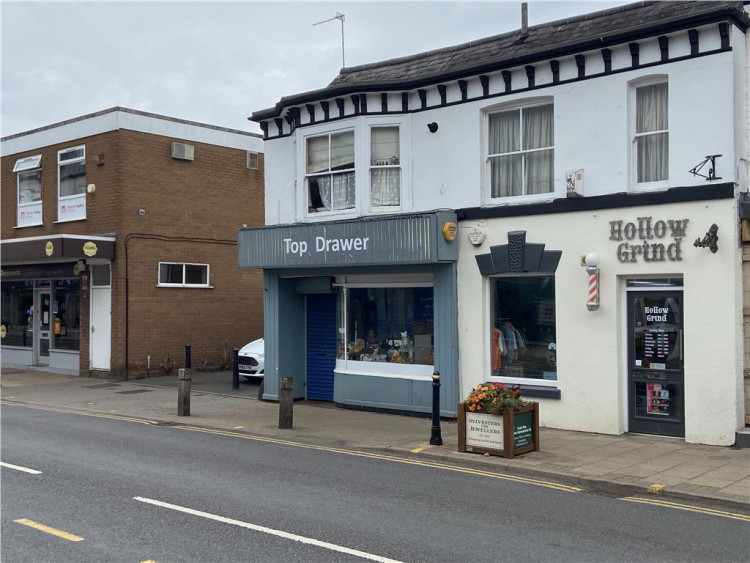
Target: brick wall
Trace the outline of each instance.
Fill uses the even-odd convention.
[[[242,225],[257,226],[264,223],[263,154],[259,159],[259,171],[246,168],[246,151],[127,130],[118,130],[2,158],[1,234],[3,239],[61,234],[99,235],[113,233],[116,237],[116,256],[112,264],[112,330],[111,369],[113,377],[124,376],[127,369],[131,378],[145,375],[147,358],[150,354],[153,374],[169,357],[183,365],[185,343],[192,346],[193,367],[220,367],[233,349],[263,335],[263,311],[262,272],[237,269],[237,232]],[[96,184],[96,192],[87,196],[87,219],[57,224],[57,150],[83,144],[86,148],[86,182]],[[16,229],[16,174],[11,171],[16,159],[42,153],[43,226]],[[210,265],[210,289],[157,288],[159,261],[204,263]],[[81,374],[88,373],[89,343],[88,300],[82,300]],[[171,141],[187,142],[195,147],[194,162],[171,159]],[[94,155],[100,155],[104,164],[95,164]]]

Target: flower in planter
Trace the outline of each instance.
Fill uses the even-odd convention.
[[[467,410],[472,411],[483,411],[493,414],[501,414],[505,408],[518,408],[530,404],[520,398],[522,392],[520,388],[516,387],[508,387],[501,383],[497,383],[493,382],[480,385],[472,390],[464,402]]]

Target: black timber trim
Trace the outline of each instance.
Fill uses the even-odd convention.
[[[482,89],[482,93],[483,91],[482,97],[488,97],[489,95],[489,76],[485,75],[480,75],[479,78],[481,83]]]
[[[525,68],[526,76],[527,74],[528,86],[530,88],[534,88],[535,86],[535,67],[532,65],[526,65]]]
[[[721,40],[721,48],[726,49],[730,48],[729,25],[725,22],[719,23],[719,32]]]
[[[417,92],[420,100],[421,108],[422,109],[426,109],[427,107],[427,91],[423,89],[419,89]]]
[[[387,113],[388,111],[388,94],[386,93],[382,93],[381,96],[381,107],[382,113]]]
[[[631,56],[631,65],[634,69],[639,67],[639,44],[636,42],[632,42],[628,44]]]
[[[610,74],[612,71],[612,62],[611,58],[612,54],[611,50],[607,48],[601,50],[602,57],[604,64],[604,74]]]
[[[574,78],[537,85],[532,88],[522,88],[515,90],[510,90],[510,71],[501,71],[505,84],[505,91],[486,95],[472,97],[462,100],[449,102],[443,107],[450,107],[456,105],[506,96],[510,94],[528,93],[534,91],[561,85],[604,77],[622,73],[633,72],[634,68],[630,66],[607,71],[607,63],[605,58],[605,71],[588,75],[582,78]],[[704,52],[697,55],[687,55],[673,58],[665,62],[657,61],[637,66],[639,69],[647,69],[698,58],[721,54],[734,51],[731,47],[727,49],[716,49]],[[401,115],[411,113],[417,113],[434,109],[441,106],[420,107],[408,110],[408,92],[402,92],[402,111],[394,111],[388,113]],[[343,119],[348,119],[356,115],[344,115],[344,100],[336,97],[336,101],[339,106],[339,117],[330,119],[325,122],[333,122]],[[289,135],[280,134],[275,137],[269,137],[269,139],[282,138]],[[486,80],[489,86],[489,77],[485,76]]]
[[[705,201],[734,198],[734,183],[729,182],[720,184],[676,187],[663,191],[648,193],[618,193],[599,196],[578,198],[560,198],[546,203],[492,207],[466,208],[457,210],[458,221],[519,216],[525,216],[575,212],[678,203],[696,201]]]
[[[578,71],[577,76],[580,80],[586,77],[585,69],[585,55],[581,54],[577,54],[579,55],[575,55],[575,60]]]
[[[437,87],[440,97],[440,103],[441,107],[446,105],[447,101],[447,86],[445,85],[438,85]]]
[[[560,79],[559,72],[559,61],[557,60],[551,60],[550,62],[550,66],[552,74],[552,83],[554,84],[558,84]]]
[[[365,115],[368,114],[367,101],[367,95],[362,93],[359,97],[360,106],[360,110],[361,114]]]
[[[458,83],[459,89],[461,93],[461,101],[465,102],[466,100],[467,102],[468,90],[468,82],[465,80],[458,80]]]
[[[696,29],[691,29],[687,31],[691,49],[691,55],[694,56],[699,54],[699,31]]]
[[[315,111],[315,107],[314,104],[306,104],[306,108],[308,113],[309,119],[309,123],[313,125],[316,121]]]
[[[659,36],[658,39],[660,51],[661,61],[666,63],[669,59],[669,38],[666,36]]]
[[[328,121],[330,119],[329,108],[329,102],[327,101],[321,101],[321,107],[323,111],[324,119],[324,121]]]

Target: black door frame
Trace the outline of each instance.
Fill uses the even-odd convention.
[[[626,294],[627,298],[627,373],[627,406],[628,428],[630,432],[635,432],[673,436],[685,436],[685,426],[684,397],[685,393],[684,376],[684,295],[681,289],[672,288],[654,289],[645,290],[628,290]],[[680,307],[679,316],[679,328],[680,364],[678,369],[671,368],[657,369],[635,365],[635,301],[639,298],[677,298]],[[637,389],[639,385],[648,385],[657,384],[670,386],[671,401],[678,401],[671,406],[676,410],[677,416],[645,415],[637,413]]]

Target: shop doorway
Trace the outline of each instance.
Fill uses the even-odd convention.
[[[684,436],[684,422],[683,295],[681,291],[632,291],[627,293],[628,343],[628,419],[629,431],[674,436]]]
[[[35,317],[33,324],[34,328],[34,340],[33,347],[34,353],[33,364],[43,366],[49,366],[49,354],[51,343],[51,291],[48,289],[35,292],[35,303],[34,307]]]
[[[98,265],[92,266],[91,281],[91,312],[90,335],[90,367],[94,370],[110,371],[111,351],[111,274],[109,265]]]
[[[334,372],[336,361],[336,294],[312,294],[307,296],[307,399],[329,401],[333,401],[334,381]]]

